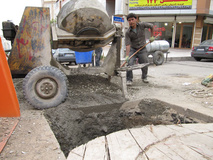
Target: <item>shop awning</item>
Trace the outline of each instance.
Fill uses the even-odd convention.
[[[186,22],[195,22],[196,18],[196,16],[177,16],[176,19],[177,22],[183,22],[181,23]]]
[[[204,23],[206,23],[213,24],[213,18],[207,17],[204,21]]]

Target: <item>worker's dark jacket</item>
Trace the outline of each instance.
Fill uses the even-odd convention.
[[[128,29],[125,35],[125,44],[126,46],[129,45],[133,48],[135,49],[139,49],[141,47],[146,44],[145,35],[145,28],[150,28],[150,30],[153,26],[153,24],[144,22],[139,22],[141,23],[137,23],[136,32],[136,33],[133,31],[131,27]]]

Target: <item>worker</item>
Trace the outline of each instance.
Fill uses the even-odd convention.
[[[92,62],[93,66],[94,66],[94,64],[94,62],[96,67],[97,66],[100,66],[100,62],[102,53],[103,51],[102,47],[100,47],[96,49],[95,50],[93,54],[93,58],[94,59],[94,58],[95,56],[95,61],[95,62],[94,61],[94,60],[93,60],[93,64]]]
[[[148,63],[148,56],[147,51],[145,47],[141,50],[135,55],[130,59],[128,58],[133,54],[140,48],[146,44],[145,35],[145,30],[146,28],[151,30],[151,36],[149,39],[150,43],[154,41],[153,32],[153,24],[144,22],[140,22],[138,23],[136,14],[132,13],[131,13],[127,15],[127,20],[129,24],[129,29],[126,31],[125,36],[126,54],[126,60],[129,66],[133,65],[137,57],[138,59],[139,64],[144,63]],[[148,66],[141,68],[142,72],[142,80],[144,83],[148,83],[147,76],[148,70]],[[132,71],[127,71],[127,85],[132,85],[133,74]]]

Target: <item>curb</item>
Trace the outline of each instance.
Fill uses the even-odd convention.
[[[167,61],[194,61],[196,60],[192,57],[169,57],[168,56]],[[166,63],[166,60],[165,61]]]

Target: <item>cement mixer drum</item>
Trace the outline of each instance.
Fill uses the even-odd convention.
[[[101,4],[95,0],[90,1],[80,0],[72,0],[74,1],[70,1],[66,4],[65,4],[61,10],[58,15],[58,24],[59,28],[60,28],[74,34],[78,36],[83,35],[102,35],[106,33],[108,31],[113,28],[108,15],[105,10],[102,4]]]
[[[57,22],[58,28],[56,26],[57,43],[58,47],[68,47],[76,51],[82,51],[93,50],[94,48],[101,47],[112,41],[116,30],[114,25],[112,24],[110,19],[103,5],[97,0],[72,0],[65,4],[60,11],[57,18]],[[54,32],[54,27],[53,30]]]

